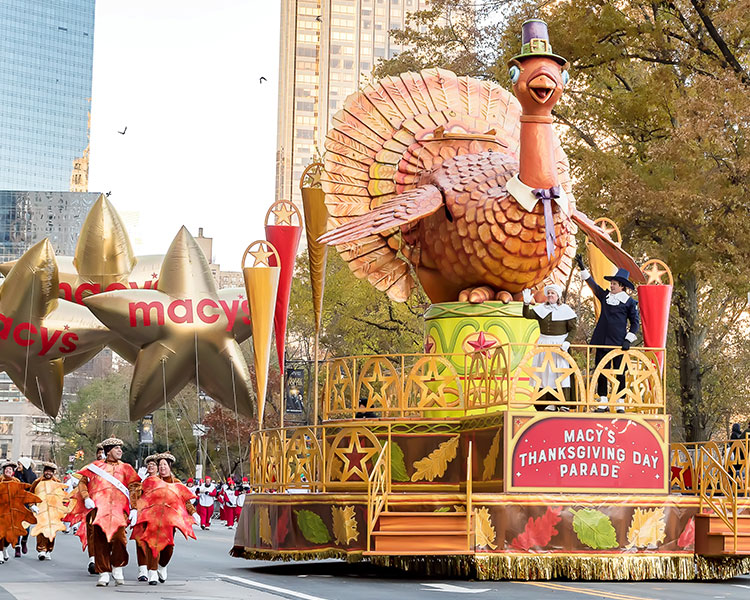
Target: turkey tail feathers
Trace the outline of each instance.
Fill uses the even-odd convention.
[[[408,191],[395,197],[364,215],[349,220],[346,224],[329,231],[319,238],[317,242],[331,245],[337,245],[358,240],[415,222],[436,212],[443,204],[443,197],[439,189],[433,185],[425,185]]]
[[[642,284],[646,282],[645,277],[633,258],[612,240],[609,235],[584,214],[577,210],[572,212],[572,218],[588,237],[595,246],[614,264],[619,268],[623,268],[629,272],[631,280],[636,283]]]

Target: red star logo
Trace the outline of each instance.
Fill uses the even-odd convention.
[[[244,295],[242,294],[238,294],[238,299],[242,300],[243,298],[244,300]]]
[[[64,324],[64,330],[67,331],[71,328],[70,327],[67,323],[65,326]]]
[[[158,274],[156,273],[152,273],[151,275],[152,279],[156,279],[158,276]]]
[[[428,354],[432,352],[432,350],[435,346],[435,344],[431,339],[427,339],[425,342],[424,347],[424,352]]]
[[[496,345],[497,341],[486,338],[484,331],[480,331],[476,339],[472,340],[468,340],[468,344],[476,351],[483,352]]]

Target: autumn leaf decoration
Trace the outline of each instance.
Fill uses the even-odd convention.
[[[637,547],[655,547],[665,540],[666,535],[665,533],[666,523],[664,519],[664,509],[660,507],[652,510],[636,508],[633,515],[630,526],[627,533],[628,543],[628,548]]]
[[[530,517],[522,533],[512,540],[511,545],[514,548],[526,551],[534,547],[543,548],[548,545],[551,540],[559,532],[554,528],[561,520],[560,514],[563,507],[548,507],[544,515],[537,518]]]
[[[154,556],[158,556],[159,552],[169,545],[174,544],[174,530],[178,530],[186,537],[196,538],[193,532],[194,520],[187,510],[186,502],[196,497],[182,483],[167,483],[159,477],[148,477],[142,482],[143,492],[137,503],[138,519],[134,528],[132,537],[148,546]]]
[[[616,532],[609,517],[602,512],[592,509],[586,508],[576,511],[571,508],[569,510],[574,516],[573,527],[579,540],[585,545],[595,549],[607,549],[617,547],[618,543],[616,537]]]
[[[289,507],[285,507],[280,510],[280,512],[274,533],[275,547],[280,547],[283,543],[287,535],[288,531],[291,510]]]
[[[406,469],[403,451],[396,441],[392,441],[390,453],[391,455],[391,476],[392,480],[401,482],[410,481]]]
[[[66,485],[58,481],[52,479],[39,482],[34,491],[42,499],[37,516],[37,524],[32,528],[30,535],[35,536],[42,534],[49,540],[54,540],[57,531],[65,531],[66,528],[62,521],[62,517],[66,515],[70,510],[68,497],[65,491]]]
[[[493,550],[498,546],[494,543],[496,538],[496,532],[491,520],[490,512],[486,507],[475,509],[474,513],[475,517],[475,533],[476,545],[479,547],[488,547]]]
[[[9,545],[13,546],[17,543],[18,537],[25,534],[27,529],[21,524],[25,521],[30,524],[36,524],[37,520],[34,514],[25,504],[34,504],[40,502],[40,497],[27,491],[28,485],[17,481],[7,481],[0,483],[0,539],[4,538]]]
[[[679,537],[677,543],[678,546],[683,549],[693,547],[695,542],[695,520],[692,516],[686,525],[682,533]]]
[[[319,515],[309,510],[295,510],[295,515],[297,520],[297,524],[304,537],[310,542],[317,544],[322,544],[330,541],[330,534],[325,524]]]
[[[496,465],[500,447],[500,440],[502,429],[499,427],[497,432],[493,438],[489,451],[483,462],[483,469],[482,480],[486,481],[491,479],[496,469]]]
[[[413,463],[415,471],[411,478],[412,483],[421,480],[432,481],[437,477],[441,477],[445,472],[449,463],[456,457],[460,436],[456,436],[443,442],[427,456]]]
[[[357,540],[359,533],[357,529],[357,524],[354,506],[339,507],[333,506],[331,508],[332,513],[334,537],[337,544],[344,545],[348,545],[350,541]]]
[[[259,514],[259,536],[263,543],[270,545],[272,545],[272,535],[269,511],[269,507],[261,507]]]

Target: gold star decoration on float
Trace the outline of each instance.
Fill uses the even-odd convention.
[[[671,272],[667,265],[663,261],[656,259],[651,259],[645,263],[641,270],[646,278],[646,285],[673,285],[673,281]]]
[[[350,436],[346,445],[334,448],[334,455],[341,461],[342,465],[340,481],[347,481],[356,476],[362,481],[367,481],[368,477],[368,472],[367,463],[380,453],[380,448],[375,446],[369,438],[361,436],[357,431],[353,431]],[[367,445],[368,442],[374,445]]]
[[[130,388],[130,419],[136,420],[162,406],[192,381],[213,398],[228,408],[247,416],[253,416],[250,374],[233,331],[233,320],[244,319],[241,313],[232,311],[227,302],[222,302],[205,255],[184,226],[177,234],[164,258],[159,275],[158,289],[119,290],[87,297],[84,302],[98,318],[124,339],[139,348]]]
[[[287,201],[279,201],[271,207],[270,211],[275,217],[274,225],[292,225],[292,217],[296,215],[299,217],[299,212],[293,204]]]
[[[69,372],[81,364],[76,358],[82,355],[91,356],[105,346],[112,336],[109,330],[93,316],[86,307],[58,299],[58,272],[53,249],[49,241],[44,239],[24,253],[7,275],[0,289],[0,368],[6,372],[13,382],[30,401],[48,415],[57,416],[61,402],[64,372]]]

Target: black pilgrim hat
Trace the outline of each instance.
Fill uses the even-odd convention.
[[[620,283],[624,286],[632,290],[636,289],[634,285],[629,279],[629,271],[623,268],[619,268],[615,275],[609,276],[605,276],[604,279],[610,281],[614,280]]]

